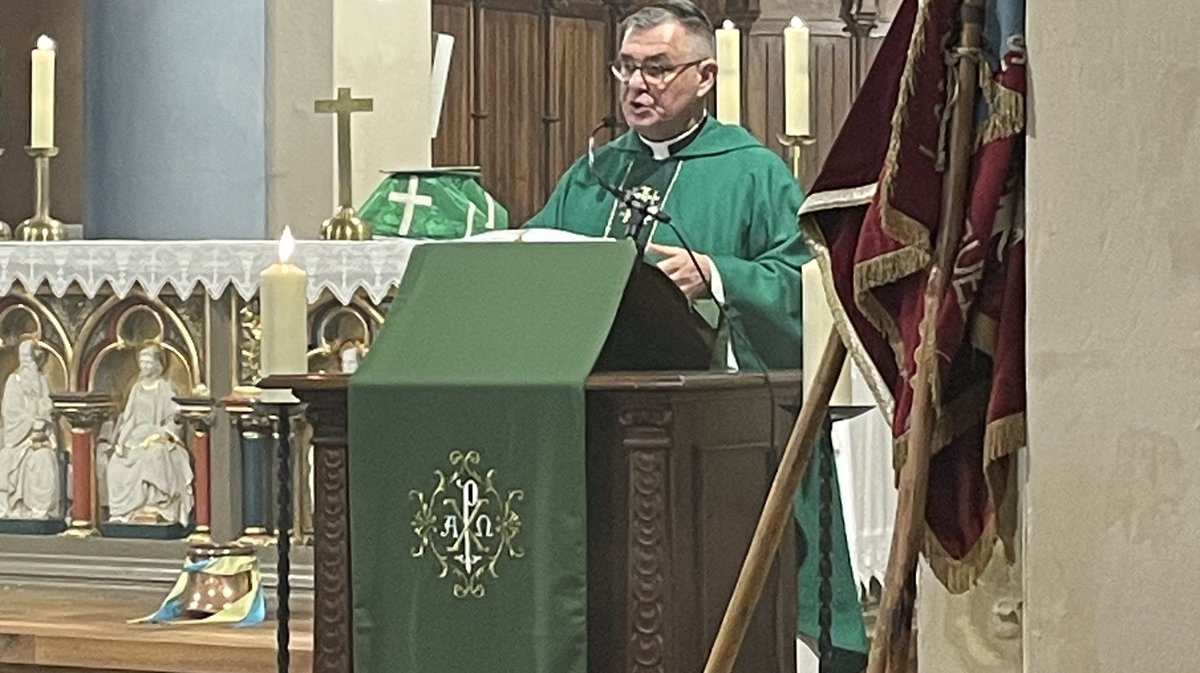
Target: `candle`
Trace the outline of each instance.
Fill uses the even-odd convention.
[[[784,29],[784,83],[785,105],[785,135],[797,137],[809,136],[811,132],[810,125],[810,31],[798,17],[793,17],[789,26]]]
[[[451,35],[442,33],[436,33],[434,59],[432,69],[432,113],[431,138],[436,138],[439,129],[445,92],[451,64],[451,57],[455,38]]]
[[[54,90],[56,47],[55,42],[45,35],[38,37],[36,47],[31,54],[31,121],[30,146],[36,148],[48,148],[54,146]]]
[[[260,275],[261,357],[262,375],[307,373],[307,291],[308,285],[306,272],[289,261],[296,245],[289,228],[285,228],[279,244],[279,262],[264,269]]]
[[[802,368],[804,392],[807,394],[815,377],[830,333],[835,328],[833,317],[826,296],[819,265],[816,260],[812,260],[802,266],[803,361]],[[847,359],[830,400],[830,406],[851,406],[853,394],[850,373],[850,358]]]
[[[740,123],[740,32],[731,21],[725,20],[721,28],[716,30],[716,57],[718,67],[716,89],[716,117],[719,122],[734,124]]]

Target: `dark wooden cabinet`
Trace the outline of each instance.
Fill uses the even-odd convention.
[[[745,555],[799,401],[800,375],[780,372],[772,376],[773,391],[755,374],[595,373],[587,382],[588,623],[589,669],[592,673],[701,671]],[[291,387],[306,404],[313,429],[316,508],[314,666],[315,673],[351,673],[352,653],[346,378],[337,375],[271,379],[266,385]],[[792,673],[795,669],[795,546],[789,529],[743,646],[736,670],[740,673]]]

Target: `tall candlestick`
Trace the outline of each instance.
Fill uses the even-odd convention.
[[[785,134],[794,137],[811,136],[810,115],[810,31],[798,17],[793,17],[789,26],[784,29],[784,82],[785,104]]]
[[[740,32],[730,20],[725,20],[721,28],[716,30],[716,57],[718,67],[716,89],[716,117],[719,122],[734,124],[740,123]]]
[[[55,41],[45,35],[38,37],[36,48],[32,51],[31,60],[31,123],[30,148],[49,148],[54,146],[54,91],[56,48]]]
[[[289,228],[285,228],[279,247],[279,262],[264,269],[260,275],[261,363],[263,376],[278,374],[307,374],[307,275],[305,271],[290,262],[295,243]]]

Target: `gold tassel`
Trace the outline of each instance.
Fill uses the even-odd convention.
[[[990,64],[981,59],[979,70],[979,86],[989,109],[989,114],[976,132],[976,148],[995,141],[1020,134],[1025,128],[1026,120],[1024,96],[1020,93],[1002,86],[995,79]]]

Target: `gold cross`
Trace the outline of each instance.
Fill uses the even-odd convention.
[[[352,113],[373,111],[373,98],[351,98],[350,87],[339,87],[336,100],[316,100],[314,109],[316,113],[333,113],[337,115],[338,170],[339,182],[339,205],[344,208],[352,208],[351,151],[351,132],[350,117]]]

